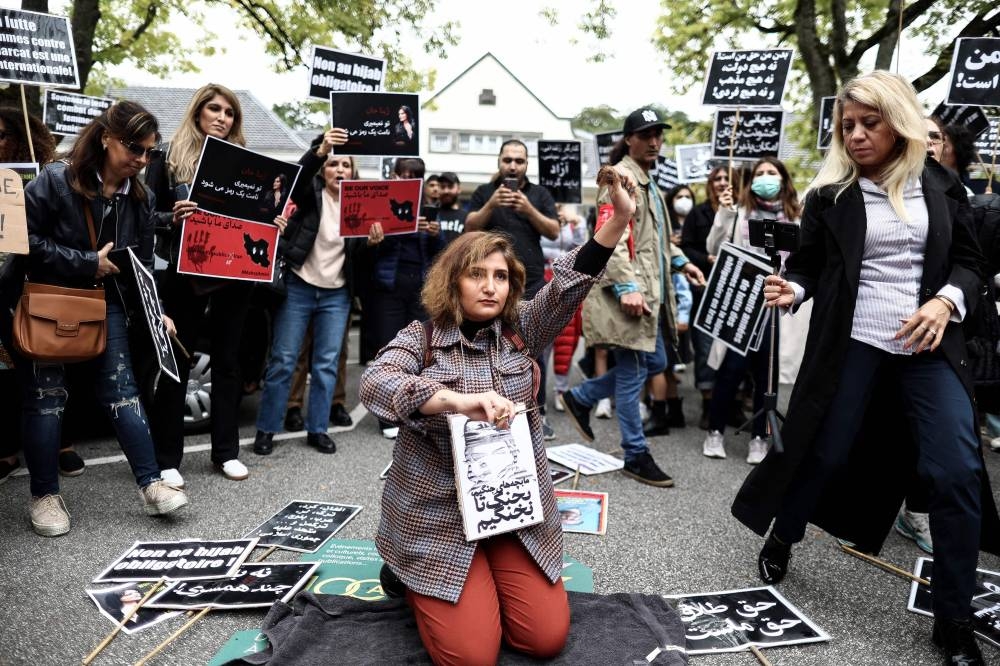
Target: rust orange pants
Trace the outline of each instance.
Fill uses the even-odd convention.
[[[483,665],[496,664],[502,639],[512,648],[539,659],[549,659],[559,654],[565,643],[569,628],[568,599],[561,579],[552,584],[515,536],[499,536],[480,543],[476,550],[459,601],[453,603],[407,590],[407,600],[414,613],[422,642],[436,665]]]

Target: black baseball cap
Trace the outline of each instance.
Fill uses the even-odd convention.
[[[443,183],[447,183],[453,185],[460,184],[459,178],[455,172],[442,172],[438,177],[439,182]]]
[[[624,123],[623,132],[627,135],[653,128],[666,129],[670,129],[672,126],[665,122],[661,115],[656,109],[648,107],[644,107],[634,111],[628,115]]]

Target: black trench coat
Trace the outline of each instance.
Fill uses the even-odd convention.
[[[802,220],[802,242],[800,250],[788,257],[786,278],[802,286],[814,303],[805,352],[782,431],[784,454],[771,453],[746,478],[732,505],[733,516],[764,537],[800,464],[807,461],[837,386],[851,332],[866,231],[866,215],[861,187],[855,182],[834,201],[832,188],[818,192],[808,198]],[[834,536],[855,543],[862,551],[878,553],[909,488],[916,482],[917,451],[898,394],[890,384],[884,391],[875,386],[858,440],[853,444],[847,465],[832,477],[810,521]],[[982,258],[971,224],[971,214],[962,185],[939,165],[928,160],[921,179],[929,217],[924,269],[920,287],[920,303],[927,301],[947,282],[962,289],[969,314],[975,309],[982,280]],[[951,322],[946,328],[939,348],[960,378],[972,401],[973,391],[962,326]],[[982,506],[982,549],[1000,555],[1000,521],[984,465],[981,488]]]

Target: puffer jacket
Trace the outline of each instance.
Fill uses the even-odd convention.
[[[603,278],[587,297],[583,309],[583,332],[588,345],[602,344],[648,352],[655,352],[659,307],[664,303],[664,331],[670,336],[664,342],[676,345],[676,306],[672,283],[669,273],[664,281],[668,293],[661,294],[661,277],[660,258],[662,254],[664,268],[669,272],[672,258],[679,257],[686,258],[682,251],[670,242],[668,230],[661,228],[654,215],[656,203],[651,197],[658,198],[665,218],[666,206],[657,186],[651,182],[647,172],[636,162],[627,156],[621,162],[628,170],[638,185],[637,192],[638,201],[632,229],[620,239],[608,264]],[[622,283],[635,283],[653,314],[639,317],[627,316],[621,309],[612,287]],[[598,205],[609,203],[607,191],[603,187],[598,195]],[[629,244],[630,236],[634,246],[634,257],[630,257]]]

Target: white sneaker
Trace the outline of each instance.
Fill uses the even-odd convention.
[[[726,459],[726,454],[724,447],[724,437],[721,432],[712,430],[706,437],[703,443],[703,455],[713,458]]]
[[[1000,452],[1000,437],[994,437],[989,442],[989,447],[992,451],[996,451]]]
[[[643,402],[639,402],[639,409],[641,420],[644,424],[650,419],[651,415],[649,408]]]
[[[678,363],[673,366],[672,370],[675,372],[683,372],[687,369],[687,365],[683,363]]]
[[[748,464],[755,465],[759,464],[765,457],[768,451],[769,446],[767,441],[765,439],[758,437],[754,437],[749,444],[749,449],[746,461]]]
[[[383,436],[388,439],[396,439],[398,435],[399,427],[388,427],[381,430]]]
[[[920,548],[929,554],[933,554],[933,543],[930,530],[928,514],[909,511],[904,504],[899,513],[895,525],[896,531],[906,537],[915,541]]]
[[[30,501],[29,512],[34,531],[39,535],[53,537],[67,533],[70,529],[70,516],[61,496],[57,495],[46,495],[40,498],[32,497]]]
[[[612,418],[612,410],[611,403],[609,398],[605,398],[598,401],[594,413],[596,418],[608,419]]]
[[[554,407],[556,411],[561,412],[565,412],[565,407],[562,396],[562,392],[556,392],[554,400]]]
[[[140,490],[143,501],[145,512],[149,515],[166,515],[188,504],[187,496],[181,489],[171,486],[163,481],[158,479]]]
[[[224,476],[228,479],[238,481],[247,479],[249,475],[247,467],[237,459],[231,459],[223,463],[218,467]],[[161,476],[162,479],[162,471]]]
[[[177,469],[172,468],[170,469],[162,469],[160,472],[160,478],[169,485],[178,488],[184,488],[184,479]]]

